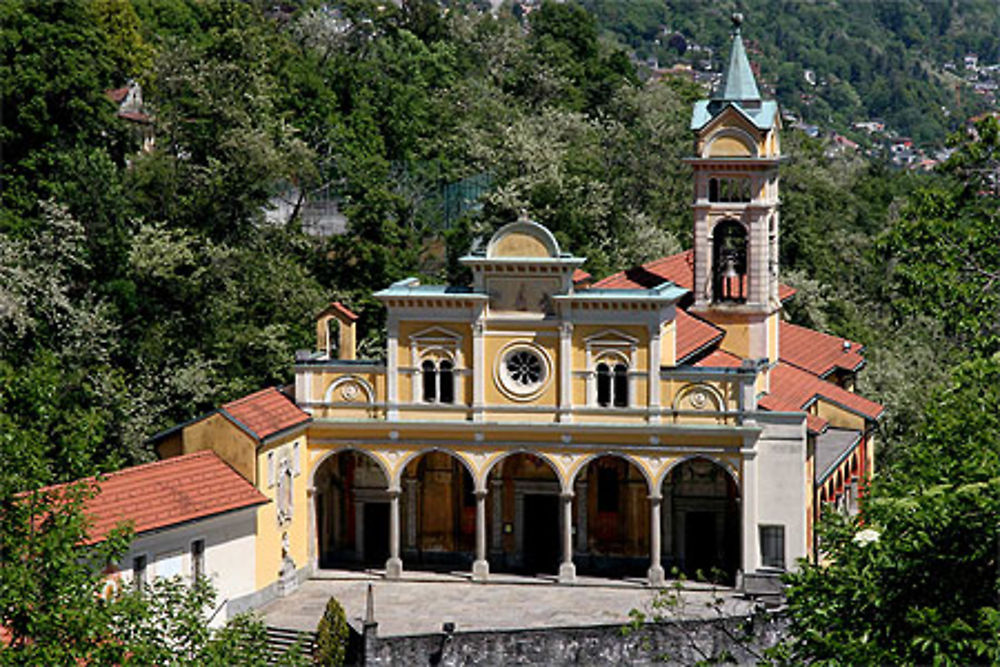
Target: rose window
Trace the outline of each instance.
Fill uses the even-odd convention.
[[[525,350],[521,350],[512,354],[507,358],[506,365],[508,376],[517,384],[526,387],[538,385],[543,376],[543,365],[540,359],[534,354]]]

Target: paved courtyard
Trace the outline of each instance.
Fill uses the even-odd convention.
[[[350,624],[359,629],[365,613],[366,594],[369,583],[373,586],[375,618],[379,636],[424,634],[441,631],[444,622],[453,622],[457,631],[492,630],[599,625],[626,623],[631,609],[649,610],[655,591],[637,581],[582,578],[576,585],[558,585],[552,579],[506,575],[491,575],[490,583],[472,583],[465,574],[407,573],[402,581],[385,580],[380,573],[322,571],[289,596],[273,601],[260,610],[268,625],[304,630],[315,630],[329,597],[336,597],[344,607]],[[738,597],[730,590],[712,591],[708,586],[686,583],[681,595],[685,617],[715,617],[711,602],[717,596],[724,597],[723,608],[727,614],[745,614],[751,609],[751,603]]]

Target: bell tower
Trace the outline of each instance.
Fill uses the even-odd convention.
[[[778,180],[780,115],[775,100],[762,100],[741,37],[742,15],[734,14],[731,52],[721,85],[710,98],[695,103],[690,127],[695,134],[695,157],[687,159],[694,172],[694,304],[690,310],[727,330],[721,347],[744,358],[777,360],[778,312],[781,306],[778,294]]]

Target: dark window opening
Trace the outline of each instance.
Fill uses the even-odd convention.
[[[606,407],[611,404],[611,379],[610,370],[607,364],[601,363],[596,366],[597,376],[597,401],[599,406]]]
[[[785,565],[784,552],[784,526],[760,526],[760,533],[761,550],[762,564],[766,567],[771,567],[784,569]]]
[[[709,180],[709,202],[719,202],[719,185],[718,180],[713,178]]]
[[[146,587],[147,579],[147,557],[143,555],[141,556],[136,556],[133,560],[132,571],[133,569],[133,586],[137,591],[141,591]]]
[[[617,512],[619,509],[619,479],[617,467],[600,467],[598,470],[598,489],[597,508],[599,512]]]
[[[204,567],[205,547],[204,540],[196,540],[191,543],[192,579],[196,580],[205,575]]]
[[[454,402],[454,383],[453,364],[449,361],[441,361],[439,369],[439,399],[441,403],[446,403],[450,404]]]
[[[430,360],[425,360],[422,365],[423,393],[423,400],[426,402],[434,402],[437,397],[437,371],[434,362]]]

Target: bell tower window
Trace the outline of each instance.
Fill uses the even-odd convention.
[[[728,219],[719,223],[714,230],[713,247],[713,300],[717,302],[729,302],[744,303],[747,297],[747,236],[745,228],[736,220]]]

